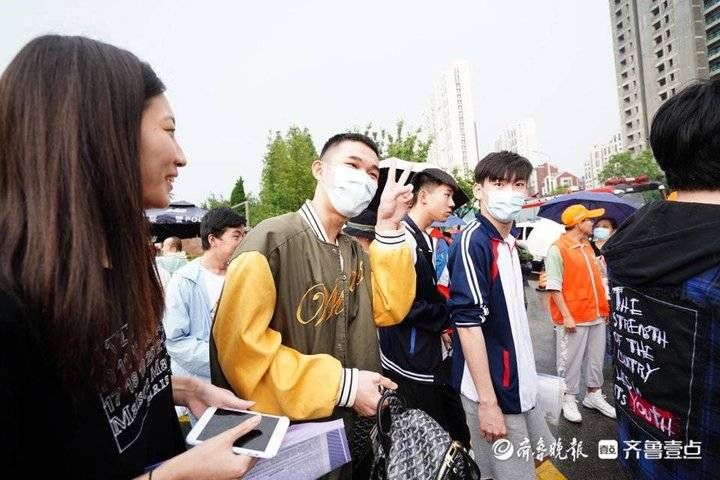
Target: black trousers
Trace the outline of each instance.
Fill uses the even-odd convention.
[[[468,449],[470,449],[470,435],[459,394],[450,386],[442,383],[428,384],[413,381],[399,375],[392,371],[384,370],[384,375],[398,384],[398,393],[408,408],[414,408],[422,410],[436,420],[443,429],[447,431],[452,439],[459,442]]]

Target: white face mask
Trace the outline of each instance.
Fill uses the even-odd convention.
[[[337,212],[346,217],[351,218],[356,216],[366,209],[374,197],[377,190],[377,183],[363,171],[344,165],[333,167],[332,183],[328,185],[329,174],[326,178],[324,186],[331,203]]]
[[[608,239],[610,235],[610,231],[608,228],[600,227],[596,227],[593,231],[593,236],[595,240],[604,240]]]
[[[504,223],[508,223],[515,220],[524,204],[524,194],[511,190],[485,190],[487,198],[487,209],[490,215],[497,220]]]

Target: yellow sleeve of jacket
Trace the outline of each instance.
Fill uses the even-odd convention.
[[[281,344],[281,333],[268,327],[274,312],[277,293],[268,261],[261,253],[252,251],[241,254],[229,266],[212,333],[217,347],[218,361],[224,375],[237,395],[242,398],[255,401],[254,410],[269,414],[284,415],[297,420],[321,418],[331,415],[336,405],[338,392],[343,378],[343,368],[338,360],[327,354],[305,355]]]
[[[408,314],[414,301],[416,292],[415,253],[406,243],[404,229],[396,232],[376,232],[375,240],[371,243],[369,253],[370,259],[374,317],[376,325],[381,327],[399,324]]]

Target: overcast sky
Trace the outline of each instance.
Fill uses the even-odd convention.
[[[0,71],[29,39],[44,33],[82,34],[126,48],[151,64],[168,87],[168,96],[178,120],[178,137],[189,161],[175,185],[176,198],[199,202],[213,192],[228,197],[237,176],[245,177],[246,189],[256,192],[269,133],[296,125],[309,128],[318,151],[328,136],[369,122],[390,128],[398,118],[419,126],[435,77],[455,59],[464,59],[470,64],[475,113],[481,150],[487,150],[503,127],[530,115],[536,119],[539,147],[556,164],[581,176],[591,144],[607,141],[619,127],[608,3],[604,0],[572,0],[362,1],[202,2],[164,1],[25,1],[0,3]]]

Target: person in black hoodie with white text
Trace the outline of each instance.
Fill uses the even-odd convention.
[[[720,81],[705,81],[690,86],[665,102],[657,112],[652,124],[650,140],[654,156],[666,175],[669,186],[678,193],[675,201],[656,202],[643,207],[624,223],[603,249],[609,272],[612,305],[611,318],[615,386],[614,391],[618,415],[619,459],[634,478],[654,480],[716,478],[720,469],[720,237]]]

